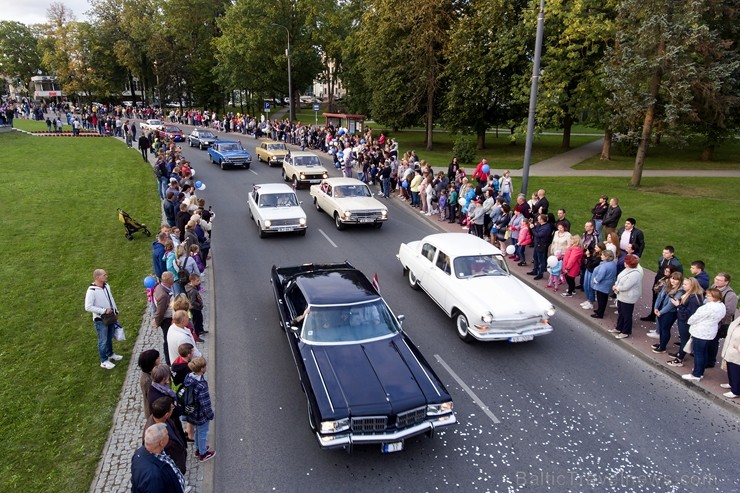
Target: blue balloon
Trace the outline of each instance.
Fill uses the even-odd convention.
[[[337,133],[341,136],[342,135],[345,133],[345,130],[341,128],[340,128]]]
[[[144,286],[149,289],[154,288],[157,284],[157,283],[156,279],[152,276],[146,276],[144,280]]]
[[[195,183],[195,187],[198,188],[200,188],[202,186],[202,182],[200,181],[196,181]]]
[[[467,214],[468,210],[468,207],[463,207],[462,209],[462,213],[465,214]]]
[[[468,201],[475,197],[475,191],[473,190],[469,190],[466,195],[465,197]]]
[[[481,169],[484,174],[487,175],[488,175],[490,171],[490,167],[487,163],[486,165],[483,165]]]
[[[403,188],[407,188],[409,187],[409,183],[405,181],[403,181],[401,185],[402,185]]]
[[[366,140],[365,139],[361,139],[360,142],[360,144],[365,144],[366,142]]]

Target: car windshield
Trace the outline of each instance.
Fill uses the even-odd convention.
[[[172,126],[166,126],[165,129],[166,132],[180,132],[180,130],[178,127]]]
[[[279,143],[277,144],[270,144],[267,146],[268,150],[286,150],[286,148],[285,144]]]
[[[320,166],[320,161],[317,156],[298,156],[294,158],[294,164],[298,166]]]
[[[228,144],[221,144],[220,149],[222,151],[238,151],[242,150],[242,148],[240,144],[236,143],[230,143]]]
[[[340,343],[354,343],[389,336],[400,332],[400,325],[381,298],[372,301],[359,304],[332,306],[312,305],[303,322],[301,337],[307,343],[325,344]]]
[[[366,185],[349,185],[347,186],[341,186],[335,187],[334,195],[336,198],[357,197],[368,197],[372,196],[372,195],[369,189]]]
[[[276,193],[274,194],[264,194],[260,196],[259,203],[259,207],[288,207],[297,206],[298,202],[294,193]]]
[[[214,134],[208,131],[202,131],[197,134],[200,138],[213,138],[214,136]]]
[[[509,273],[502,255],[477,255],[475,256],[464,256],[455,258],[453,263],[455,274],[457,278],[468,278],[484,276],[508,276]]]

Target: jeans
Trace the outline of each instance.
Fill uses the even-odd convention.
[[[166,198],[166,190],[168,186],[168,178],[163,176],[158,178],[158,189],[161,200]]]
[[[535,248],[534,253],[534,259],[533,270],[537,276],[542,276],[546,269],[546,265],[547,251],[541,251],[537,248]]]
[[[659,335],[659,343],[661,349],[665,349],[670,341],[671,329],[677,317],[677,313],[676,311],[663,314],[658,318],[657,316],[656,329]]]
[[[411,204],[413,207],[419,206],[420,202],[419,194],[418,190],[417,192],[412,191],[411,194],[412,197]]]
[[[103,363],[108,360],[110,356],[114,354],[112,348],[112,343],[115,326],[114,324],[108,325],[104,324],[102,320],[95,320],[94,325],[97,332],[99,358],[101,363]]]
[[[597,233],[598,237],[598,241],[602,241],[603,236],[602,233],[602,220],[600,219],[594,219],[594,227]]]
[[[386,177],[382,178],[382,188],[383,196],[388,199],[390,192],[390,177],[386,178],[384,178]]]
[[[694,367],[692,373],[693,376],[698,377],[702,377],[707,363],[707,357],[708,347],[711,340],[700,339],[692,336],[692,348],[694,356]]]
[[[588,301],[592,303],[596,300],[596,295],[594,290],[592,281],[593,277],[593,272],[585,269],[582,281],[582,285]]]
[[[515,247],[515,255],[519,258],[521,262],[526,262],[525,252],[526,248],[526,245],[521,245],[517,244]]]
[[[621,333],[631,335],[633,322],[634,304],[617,301],[618,316],[617,323],[616,327]]]
[[[206,421],[203,425],[194,425],[195,430],[195,434],[194,439],[197,452],[201,455],[205,454],[207,450],[207,440],[209,428],[210,421]]]
[[[183,285],[178,281],[180,280],[176,280],[172,287],[174,294],[174,296],[185,293],[185,291]]]
[[[690,326],[687,322],[678,321],[677,325],[678,327],[680,345],[677,358],[680,360],[684,360],[686,354],[683,349],[688,340],[690,336],[689,331]]]

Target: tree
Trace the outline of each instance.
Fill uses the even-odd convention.
[[[41,67],[41,56],[38,49],[38,40],[31,29],[22,23],[11,21],[0,21],[0,74],[12,79],[19,79],[27,82]]]
[[[445,67],[444,76],[448,84],[445,96],[443,118],[446,125],[452,130],[475,133],[477,137],[477,149],[485,148],[486,131],[489,127],[501,125],[513,117],[512,79],[524,72],[528,63],[523,46],[515,34],[526,4],[525,0],[480,0],[472,2],[469,9],[454,22],[445,51]]]

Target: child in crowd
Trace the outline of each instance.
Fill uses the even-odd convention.
[[[206,370],[207,363],[205,358],[201,357],[197,357],[192,359],[188,365],[191,371],[185,378],[183,385],[187,387],[195,385],[195,397],[197,404],[193,412],[187,415],[186,420],[190,423],[195,426],[195,450],[200,462],[208,461],[216,455],[216,451],[207,446],[207,441],[210,423],[214,418],[208,384],[204,377]]]
[[[554,289],[552,291],[557,291],[560,284],[563,284],[565,281],[562,271],[563,262],[562,261],[563,257],[563,253],[559,250],[554,253],[557,261],[551,268],[548,264],[547,270],[549,274],[548,282],[546,287]]]
[[[448,204],[447,203],[447,190],[442,188],[438,201],[440,216],[439,221],[445,221],[447,217],[448,210],[447,209]]]

